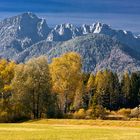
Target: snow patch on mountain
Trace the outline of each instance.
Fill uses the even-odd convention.
[[[29,58],[36,57],[40,55],[48,55],[49,60],[54,57],[60,56],[61,54],[66,52],[73,51],[80,53],[84,60],[84,71],[96,71],[96,69],[108,68],[109,69],[120,72],[127,69],[129,71],[140,70],[140,35],[133,35],[133,33],[129,31],[121,30],[116,30],[112,28],[109,25],[98,22],[91,25],[85,24],[79,27],[75,26],[72,24],[68,23],[57,25],[53,28],[49,28],[46,22],[46,20],[38,17],[34,14],[29,12],[28,13],[24,13],[20,15],[5,19],[0,22],[0,57],[16,60],[19,62],[27,61]]]

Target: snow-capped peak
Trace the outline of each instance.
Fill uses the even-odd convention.
[[[54,29],[57,30],[61,29],[59,28],[65,29],[66,28],[70,28],[68,29],[74,28],[73,24],[67,23],[64,24],[56,25]]]
[[[74,27],[73,24],[67,23],[65,25],[66,28],[73,28]]]
[[[94,29],[95,27],[94,32],[95,33],[100,33],[102,28],[102,24],[98,22],[99,23],[94,24]]]
[[[82,26],[83,34],[86,34],[91,33],[91,26],[86,24],[83,24]]]
[[[55,27],[51,32],[48,37],[48,40],[51,41],[59,41],[57,40],[62,41],[63,41],[71,39],[77,36],[82,35],[82,34],[79,29],[80,28],[75,27],[74,25],[69,23],[65,23],[65,24],[56,25]]]
[[[75,28],[74,25],[69,23],[65,23],[67,24],[55,25],[57,26],[53,29],[61,35],[65,34],[66,32],[70,32],[71,31],[72,32],[76,30],[76,26]]]
[[[127,31],[125,30],[123,30],[124,34],[127,34]]]
[[[93,33],[101,33],[102,31],[110,29],[110,26],[109,25],[98,22],[96,23],[95,23],[91,26],[92,32]]]
[[[27,12],[22,14],[21,13],[21,17],[28,17],[33,19],[34,18],[38,18],[34,13],[30,12]]]

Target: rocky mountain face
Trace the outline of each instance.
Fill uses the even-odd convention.
[[[56,43],[52,42],[48,42],[47,40],[42,41],[34,45],[20,53],[16,59],[17,60],[23,62],[21,61],[26,61],[31,58],[33,57],[37,57],[43,54],[48,56],[49,62],[55,57],[59,57],[60,55],[64,53],[73,51],[78,53],[82,56],[83,60],[83,70],[87,72],[92,71],[97,72],[95,71],[105,69],[110,69],[116,72],[120,73],[126,71],[130,71],[128,72],[134,71],[138,71],[140,68],[140,57],[137,52],[133,51],[130,47],[128,50],[128,46],[122,44],[116,40],[102,34],[90,34],[85,36],[77,37],[68,41]]]
[[[46,39],[50,31],[50,29],[47,25],[46,21],[43,19],[38,18],[37,16],[31,13],[24,13],[24,14],[6,19],[0,22],[0,56],[2,57],[11,58],[13,54],[14,55],[15,55],[20,52],[29,47],[33,44],[44,39]]]
[[[82,30],[79,29],[81,28],[78,28],[74,27],[74,25],[67,23],[68,24],[55,25],[57,26],[53,29],[52,30],[49,35],[47,39],[49,40],[47,41],[64,41],[69,40],[78,36],[82,36],[83,35]]]
[[[0,57],[2,57],[15,60],[19,62],[23,62],[27,60],[32,57],[36,57],[42,55],[47,55],[50,62],[53,57],[57,57],[66,52],[74,51],[80,53],[83,59],[83,69],[87,72],[92,71],[97,72],[95,71],[107,68],[120,73],[126,70],[130,72],[140,70],[140,36],[134,36],[130,31],[118,30],[114,30],[108,25],[100,23],[95,23],[92,25],[87,25],[85,24],[80,27],[77,27],[69,23],[65,24],[57,25],[53,29],[49,28],[47,24],[45,19],[38,18],[35,14],[31,13],[25,13],[14,17],[8,18],[0,22]]]
[[[139,36],[137,37],[132,34],[132,32],[123,30],[115,30],[113,29],[108,25],[100,23],[95,23],[92,25],[87,25],[85,24],[80,27],[74,27],[74,25],[70,24],[66,24],[56,25],[56,26],[51,32],[48,37],[48,41],[65,41],[74,38],[78,36],[81,36],[89,34],[93,34],[97,33],[98,34],[102,34],[110,36],[112,38],[116,39],[122,43],[127,45],[133,49],[140,52],[140,40]]]

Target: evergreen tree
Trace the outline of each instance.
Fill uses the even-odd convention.
[[[139,97],[140,83],[140,73],[138,72],[133,72],[131,75],[131,95],[130,102],[130,106],[133,108],[139,105]]]
[[[93,99],[93,98],[95,90],[95,85],[94,84],[95,80],[95,76],[91,73],[87,83],[86,89],[89,99],[88,107],[89,106],[90,107],[91,106],[93,102],[92,103]]]
[[[111,73],[109,73],[110,77],[109,75],[110,79],[109,82],[110,87],[109,85],[110,100],[110,108],[109,106],[110,110],[116,110],[121,107],[121,101],[120,103],[121,95],[121,89],[118,77],[116,73],[109,72]]]
[[[102,106],[106,108],[111,110],[115,110],[118,109],[119,105],[120,91],[120,86],[118,78],[118,76],[110,71],[106,70],[102,72],[98,72],[95,79],[95,89],[96,89],[94,97],[94,104],[97,104]]]
[[[73,105],[74,110],[76,110],[76,111],[80,109],[81,108],[83,108],[83,96],[85,92],[85,87],[83,81],[79,81],[79,83],[76,90],[74,98]]]
[[[130,77],[128,73],[125,73],[122,78],[121,82],[121,86],[122,98],[122,106],[126,108],[132,107],[131,106],[131,97],[132,99],[131,92],[131,81]]]

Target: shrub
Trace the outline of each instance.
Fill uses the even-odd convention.
[[[140,116],[140,108],[139,107],[135,107],[137,108],[132,109],[130,115],[131,118],[139,118]]]
[[[131,113],[131,109],[127,109],[123,108],[117,111],[117,114],[122,115],[126,117],[129,117]]]
[[[8,122],[8,113],[4,111],[1,111],[0,114],[0,122]]]
[[[116,115],[118,113],[115,111],[110,111],[109,115]]]
[[[88,108],[90,109],[86,110],[86,115],[85,119],[92,119],[93,117],[93,109],[92,108]]]
[[[84,109],[80,109],[73,114],[73,118],[78,119],[85,119],[86,113]]]
[[[93,114],[93,109],[89,108],[90,109],[86,110],[86,115],[88,116],[92,116]]]
[[[94,107],[93,114],[95,118],[104,119],[106,115],[106,109],[104,108],[102,107],[104,106],[98,105]]]

